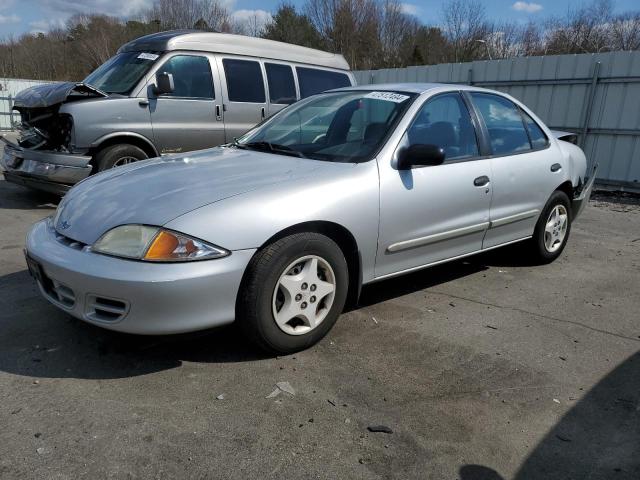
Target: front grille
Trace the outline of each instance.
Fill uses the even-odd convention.
[[[86,314],[90,319],[105,322],[115,322],[121,320],[126,314],[128,309],[128,305],[125,301],[109,298],[102,297],[91,294],[87,296],[86,310]]]
[[[83,250],[87,245],[87,244],[80,242],[74,240],[70,238],[63,235],[56,231],[55,234],[56,239],[58,242],[75,250]]]

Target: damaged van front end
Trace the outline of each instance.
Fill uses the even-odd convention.
[[[74,184],[89,176],[92,170],[88,149],[76,149],[74,134],[74,120],[68,105],[81,100],[104,98],[108,95],[89,85],[81,83],[65,82],[42,85],[25,90],[16,96],[13,108],[20,113],[20,123],[15,126],[19,134],[17,144],[0,136],[4,149],[0,161],[5,179],[10,182],[62,195]]]

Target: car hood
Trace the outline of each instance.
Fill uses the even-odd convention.
[[[43,108],[62,103],[71,99],[77,100],[89,98],[94,98],[107,97],[108,95],[100,90],[88,84],[71,82],[59,82],[35,86],[24,90],[17,94],[14,101],[14,108],[18,110],[28,108]]]
[[[325,162],[259,152],[217,147],[213,149],[138,162],[130,165],[116,168],[88,178],[71,189],[60,203],[54,221],[56,229],[60,234],[82,243],[92,244],[104,233],[114,227],[125,224],[163,225],[175,218],[200,207],[265,186],[305,176],[331,165]]]

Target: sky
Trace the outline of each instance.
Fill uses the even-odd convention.
[[[133,14],[152,3],[152,0],[0,0],[0,40],[11,34],[34,33],[47,31],[52,26],[62,25],[72,15],[78,13],[100,13],[124,17]],[[530,1],[498,0],[488,0],[484,2],[488,19],[497,20],[507,20],[525,23],[531,19],[544,18],[563,15],[568,9],[582,4],[581,0],[536,0]],[[255,14],[262,19],[268,18],[270,12],[275,10],[282,0],[222,0],[237,19],[250,18]],[[443,0],[401,0],[404,11],[414,15],[425,24],[437,24],[440,18]],[[619,0],[615,2],[616,12],[638,9],[638,0]],[[304,0],[289,0],[292,4],[300,6],[304,4]]]

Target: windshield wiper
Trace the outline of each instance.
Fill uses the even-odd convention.
[[[294,156],[300,158],[309,158],[301,152],[293,149],[287,146],[283,145],[276,144],[264,141],[250,142],[245,144],[241,144],[234,140],[233,145],[239,148],[246,148],[253,149],[261,151],[271,151],[271,152],[285,155]]]

